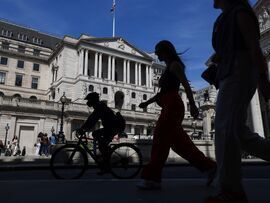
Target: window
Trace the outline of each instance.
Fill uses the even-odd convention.
[[[147,95],[145,93],[143,96],[143,100],[147,100]]]
[[[40,50],[36,49],[34,49],[33,55],[35,56],[39,56],[40,54]]]
[[[35,96],[30,96],[30,98],[29,99],[33,102],[37,100],[37,97]]]
[[[35,71],[39,71],[40,67],[40,64],[38,64],[34,63],[33,66],[33,70]]]
[[[18,60],[17,67],[20,68],[24,68],[24,61]]]
[[[36,77],[32,77],[32,81],[31,86],[32,89],[37,89],[38,87],[38,78]]]
[[[0,84],[5,84],[6,73],[4,72],[0,72]]]
[[[18,52],[23,53],[25,53],[25,47],[20,45],[18,47]]]
[[[23,76],[21,75],[16,75],[15,86],[21,87],[22,85]]]
[[[104,87],[106,88],[103,88],[103,94],[108,94],[108,88]]]
[[[9,45],[11,45],[7,42],[2,42],[2,49],[9,50]]]
[[[136,105],[134,104],[131,105],[131,110],[134,111],[136,111]]]
[[[7,65],[8,61],[8,58],[4,57],[1,57],[0,64],[5,65]]]
[[[144,107],[143,112],[147,112],[147,108],[145,108]]]
[[[93,85],[89,85],[89,92],[93,92],[94,90],[94,86]]]
[[[0,91],[0,97],[4,97],[4,93]]]
[[[19,40],[28,41],[28,36],[24,34],[19,33],[18,36],[18,38]]]
[[[2,35],[8,37],[12,37],[13,35],[13,33],[12,32],[8,30],[2,29]]]
[[[39,38],[33,37],[33,41],[32,39],[33,43],[41,45],[42,43],[43,45],[43,41]]]
[[[136,98],[136,93],[132,92],[132,98]]]

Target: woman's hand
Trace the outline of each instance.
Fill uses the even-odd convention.
[[[190,104],[190,112],[191,116],[195,119],[198,117],[199,113],[199,111],[196,105],[194,104]]]
[[[148,105],[148,103],[147,102],[143,102],[139,104],[139,107],[143,109],[147,107]]]

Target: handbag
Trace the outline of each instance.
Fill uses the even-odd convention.
[[[214,64],[212,65],[211,65],[204,71],[203,72],[201,75],[201,77],[211,85],[213,85],[217,88],[215,89],[218,89],[218,84],[216,80],[217,73],[217,69],[218,69],[216,65]]]

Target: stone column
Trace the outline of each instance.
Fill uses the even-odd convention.
[[[149,67],[147,64],[146,69],[146,87],[149,87]]]
[[[152,81],[153,77],[152,79],[153,75],[153,71],[152,73],[153,69],[152,71],[152,66],[149,66],[149,87],[152,88]]]
[[[88,50],[85,50],[85,61],[84,74],[85,75],[87,76],[88,74]]]
[[[260,104],[259,99],[258,92],[257,90],[253,97],[250,104],[252,120],[253,124],[253,130],[257,133],[262,137],[264,137],[264,131],[262,119]]]
[[[135,63],[135,85],[138,85],[138,63]]]
[[[115,81],[115,57],[112,57],[112,80]]]
[[[124,60],[123,67],[123,82],[126,83],[127,81],[127,73],[126,75],[127,69],[127,60]]]
[[[141,82],[141,63],[139,63],[139,85],[140,87],[142,83]]]
[[[99,68],[98,77],[101,78],[102,78],[102,53],[100,53],[99,56]]]
[[[78,75],[83,75],[83,49],[80,49],[79,52],[79,62]]]
[[[133,136],[135,133],[135,126],[133,125],[131,125],[131,135]]]
[[[147,135],[147,126],[144,126],[143,131],[143,135]]]
[[[108,56],[108,80],[111,80],[111,74],[112,76],[111,71],[111,63],[112,59],[111,61],[111,56]]]
[[[127,61],[127,83],[130,84],[130,61]]]
[[[95,56],[95,62],[94,71],[94,75],[97,79],[98,73],[98,54],[96,51]]]

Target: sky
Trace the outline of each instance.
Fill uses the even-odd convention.
[[[187,76],[195,90],[208,86],[200,76],[205,67],[204,63],[213,52],[211,44],[212,27],[214,22],[220,11],[213,9],[213,0],[116,0],[116,8],[115,12],[116,18],[116,35],[124,39],[140,50],[150,53],[154,51],[155,44],[164,39],[169,40],[174,44],[178,52],[189,50],[181,57],[186,65],[186,72]],[[78,0],[74,1],[68,0],[0,0],[2,8],[0,14],[0,18],[14,23],[32,28],[55,36],[62,37],[66,35],[74,37],[78,37],[82,34],[87,34],[96,37],[112,37],[112,14],[110,10],[112,6],[112,0]],[[257,0],[250,0],[252,6]]]

